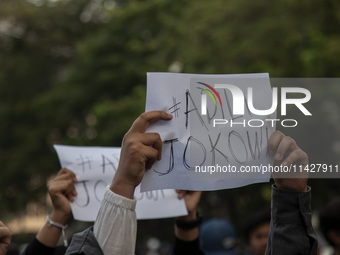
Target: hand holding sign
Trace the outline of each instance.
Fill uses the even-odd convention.
[[[77,195],[71,205],[73,216],[76,220],[87,221],[95,221],[105,189],[109,185],[110,185],[117,170],[121,148],[111,147],[87,147],[75,146],[55,145],[62,167],[67,168],[73,171],[77,177],[77,181],[74,185],[77,191]],[[174,190],[158,190],[141,193],[139,185],[135,190],[134,195],[137,201],[136,209],[137,219],[148,219],[172,217],[187,214],[184,201],[178,199]]]
[[[197,207],[199,203],[202,193],[202,191],[196,191],[180,190],[176,190],[177,195],[178,193],[178,198],[180,199],[184,199],[188,211],[188,215],[182,217],[187,217],[185,218],[189,219],[188,216],[196,216]]]
[[[77,180],[73,172],[63,167],[58,173],[56,177],[51,179],[47,183],[48,190],[53,206],[53,211],[51,216],[51,220],[59,223],[66,226],[67,221],[71,218],[71,209],[70,202],[74,202],[74,198],[77,194],[74,184]]]
[[[268,74],[220,75],[181,74],[165,73],[148,73],[146,111],[165,109],[173,114],[173,120],[169,122],[158,122],[149,126],[147,132],[160,134],[163,142],[162,153],[162,160],[154,163],[151,170],[146,172],[141,185],[141,191],[147,191],[168,188],[191,190],[216,190],[240,187],[248,184],[268,181],[271,173],[257,172],[253,171],[253,167],[261,168],[272,164],[273,159],[267,155],[267,144],[270,136],[275,129],[276,121],[276,106],[269,80]],[[251,90],[252,102],[247,96]],[[255,110],[259,110],[260,115],[254,114]]]
[[[184,227],[177,224],[180,222],[191,222],[199,220],[198,218],[197,220],[197,207],[199,203],[202,193],[202,191],[194,191],[180,190],[176,190],[179,199],[184,199],[188,211],[188,215],[180,217],[179,216],[175,222],[175,236],[179,239],[185,241],[192,241],[198,238],[199,231],[198,230],[199,223],[198,222],[196,226],[190,226],[192,227],[188,229],[182,228]]]
[[[307,190],[308,172],[304,171],[305,168],[308,164],[308,158],[307,154],[298,147],[295,141],[291,138],[276,130],[272,135],[269,140],[268,145],[268,153],[274,157],[274,166],[278,166],[281,165],[285,167],[292,165],[296,165],[299,167],[295,171],[293,167],[288,173],[282,172],[273,173],[273,177],[276,185],[278,188],[297,191],[302,192]]]
[[[172,115],[159,111],[153,111],[151,112],[143,113],[133,124],[129,131],[125,135],[123,140],[119,165],[111,186],[111,190],[115,193],[132,199],[135,191],[135,187],[138,186],[142,179],[144,174],[145,168],[150,168],[156,160],[160,160],[161,158],[162,142],[158,133],[144,133],[149,125],[151,123],[160,120],[168,120],[172,119]]]
[[[48,220],[38,233],[36,237],[39,242],[46,246],[51,247],[55,247],[57,244],[61,234],[63,234],[64,244],[67,245],[67,240],[64,231],[60,226],[66,226],[66,224],[71,217],[71,207],[70,202],[73,202],[77,193],[75,189],[75,184],[77,180],[73,172],[63,167],[58,173],[56,177],[52,178],[47,182],[48,192],[52,202],[53,206],[53,211]],[[59,227],[51,227],[51,223],[58,224]]]
[[[118,194],[129,197],[133,196],[133,191],[135,191],[134,195],[137,201],[136,209],[137,219],[147,219],[171,217],[188,214],[187,213],[183,200],[178,200],[174,190],[159,190],[140,193],[140,187],[135,188],[141,180],[145,171],[145,167],[150,167],[158,159],[160,159],[159,146],[160,142],[158,134],[145,134],[144,132],[150,123],[159,120],[170,120],[172,116],[162,112],[155,111],[142,114],[135,122],[125,136],[122,144],[124,148],[106,147],[84,147],[57,145],[54,146],[58,154],[62,167],[70,169],[74,172],[77,177],[77,182],[75,186],[78,194],[71,205],[74,218],[78,220],[89,221],[95,221],[105,189],[109,184]]]

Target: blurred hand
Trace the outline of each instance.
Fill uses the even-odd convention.
[[[196,219],[196,217],[197,207],[201,197],[202,191],[192,191],[180,190],[176,190],[179,199],[184,199],[188,211],[188,215],[186,216],[181,217],[181,219],[185,219],[189,220],[192,219]]]
[[[11,232],[1,220],[0,223],[0,255],[5,255],[11,242],[12,235]]]
[[[74,202],[74,198],[77,194],[74,184],[77,180],[75,174],[71,171],[63,167],[58,173],[56,177],[51,179],[47,182],[48,192],[52,201],[53,209],[51,216],[52,221],[65,225],[71,216],[71,209],[70,202]]]
[[[300,173],[300,167],[295,168],[298,170],[295,174],[292,169],[290,173],[273,173],[272,176],[275,182],[277,188],[297,191],[302,192],[307,190],[308,172],[304,170],[308,163],[308,157],[306,153],[299,148],[294,140],[288,136],[286,136],[279,131],[275,131],[272,135],[269,140],[268,145],[268,153],[274,157],[274,166],[288,166],[292,165],[301,166],[303,171]]]
[[[171,120],[173,116],[161,111],[152,111],[141,114],[132,125],[130,129],[125,135],[122,144],[121,153],[118,167],[111,186],[111,190],[117,194],[133,199],[133,196],[135,188],[141,182],[146,168],[151,168],[154,162],[161,159],[162,143],[161,139],[158,133],[145,133],[146,130],[150,123],[160,120]]]
[[[180,190],[176,190],[179,199],[184,199],[188,211],[188,215],[176,218],[182,220],[189,221],[189,222],[197,219],[197,207],[201,197],[202,191],[192,191]],[[175,223],[174,233],[177,238],[184,241],[192,241],[198,238],[199,233],[198,228],[198,226],[190,229],[183,229],[179,228]]]

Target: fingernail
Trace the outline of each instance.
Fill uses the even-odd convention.
[[[282,166],[287,166],[288,164],[287,160],[286,162],[285,160],[282,164]]]

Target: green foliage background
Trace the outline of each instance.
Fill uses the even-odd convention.
[[[146,88],[146,72],[155,71],[166,72],[177,66],[181,72],[194,73],[240,73],[269,72],[271,77],[340,77],[340,2],[335,0],[313,1],[280,0],[276,1],[214,0],[185,0],[181,1],[159,0],[71,0],[50,1],[46,0],[1,0],[0,5],[0,161],[2,165],[0,184],[0,217],[21,211],[29,201],[44,201],[45,179],[59,170],[59,164],[52,145],[56,143],[73,145],[120,146],[121,139],[135,118],[144,111]],[[312,103],[308,106],[314,118],[304,120],[298,129],[282,130],[296,139],[301,147],[308,152],[311,161],[318,163],[337,163],[340,150],[339,125],[339,86],[325,87],[321,86],[312,89]],[[208,216],[222,216],[231,218],[239,227],[245,217],[258,208],[270,205],[270,186],[259,184],[240,189],[205,193],[200,209]],[[313,190],[313,207],[317,208],[340,194],[339,180],[310,180]],[[144,231],[150,236],[161,221],[144,222],[139,225],[153,225]]]

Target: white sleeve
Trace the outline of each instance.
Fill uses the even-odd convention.
[[[105,255],[120,255],[122,254],[131,255],[135,254],[135,250],[137,227],[136,212],[135,214],[136,199],[132,200],[114,193],[107,186],[94,226],[94,234]]]

